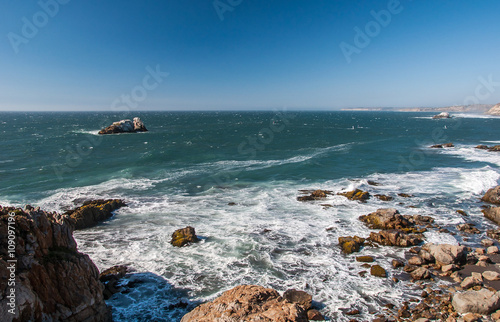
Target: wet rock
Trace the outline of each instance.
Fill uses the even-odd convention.
[[[478,149],[482,149],[485,150],[489,149],[489,147],[485,145],[479,145],[474,148]]]
[[[478,276],[468,276],[470,277],[466,277],[461,283],[460,286],[464,289],[468,289],[478,285],[482,285],[482,279],[478,278]]]
[[[482,201],[494,204],[496,204],[500,205],[500,186],[496,186],[496,187],[489,189],[481,199]]]
[[[489,239],[482,239],[481,242],[482,245],[486,247],[489,247],[494,245],[494,241],[493,241]]]
[[[179,229],[175,231],[172,235],[171,244],[176,247],[181,247],[185,245],[189,245],[189,244],[198,242],[199,240],[195,233],[195,229],[189,226],[182,229]]]
[[[331,193],[330,191],[322,190],[314,190],[310,195],[302,196],[297,197],[297,200],[300,201],[311,201],[325,199],[329,193],[330,195]]]
[[[438,144],[430,146],[430,148],[445,148],[454,147],[453,143],[447,143],[445,144]]]
[[[410,222],[399,213],[399,211],[393,208],[388,208],[386,209],[379,209],[375,212],[365,215],[360,216],[359,220],[363,221],[369,228],[374,229],[381,229],[385,230],[390,229],[402,229],[407,228],[413,226]]]
[[[498,225],[500,225],[500,207],[490,207],[482,210],[484,217],[485,217],[489,219]]]
[[[361,262],[367,263],[372,262],[374,262],[374,258],[371,256],[358,256],[357,258],[356,256],[356,261]]]
[[[373,276],[380,277],[387,277],[387,274],[385,269],[378,265],[373,265],[370,270],[370,274]]]
[[[350,200],[366,201],[367,200],[370,198],[370,194],[367,192],[363,191],[359,189],[355,189],[355,190],[342,193],[338,193],[338,195],[341,195],[346,197]]]
[[[412,195],[405,193],[398,193],[398,196],[405,198],[409,198],[413,197]]]
[[[411,234],[407,234],[399,230],[395,229],[389,230],[383,230],[377,233],[372,231],[370,234],[369,240],[373,241],[381,245],[389,246],[408,247],[417,245],[421,243],[422,239],[415,235]]]
[[[307,316],[308,320],[313,321],[324,321],[325,319],[321,313],[317,310],[315,309],[311,309],[307,311]]]
[[[359,252],[360,248],[364,245],[365,239],[357,236],[353,236],[353,237],[348,236],[346,237],[340,237],[338,238],[339,244],[342,250],[345,254],[350,254],[354,252]]]
[[[123,265],[118,265],[107,269],[100,273],[99,279],[103,284],[105,288],[103,294],[105,300],[109,299],[112,295],[120,291],[121,288],[118,285],[118,281],[125,276],[128,270],[128,267]]]
[[[458,264],[466,262],[466,254],[467,254],[465,246],[459,246],[447,244],[443,244],[437,245],[431,243],[427,243],[422,248],[431,254],[435,258],[436,262],[442,266],[450,264]]]
[[[421,258],[418,256],[413,256],[408,260],[408,264],[411,265],[420,266],[425,264],[425,263],[422,258]]]
[[[495,254],[499,253],[499,248],[496,246],[490,246],[491,247],[488,247],[486,252],[488,253],[486,254]]]
[[[72,235],[73,227],[68,217],[28,207],[25,212],[22,208],[0,207],[0,254],[8,254],[8,235],[9,218],[14,218],[16,230],[16,286],[17,304],[16,309],[17,315],[15,320],[20,321],[111,321],[111,312],[104,302],[103,293],[104,286],[99,282],[99,273],[97,268],[88,256],[82,253],[78,252],[76,243]],[[5,312],[1,320],[7,319],[8,314],[4,309],[8,308],[7,288],[8,264],[4,259],[0,259],[0,276],[4,278],[0,295],[0,311]],[[8,216],[11,212],[15,213],[14,217]]]
[[[457,213],[463,216],[467,217],[468,215],[465,211],[461,210],[456,210],[456,214]]]
[[[488,151],[493,152],[500,152],[500,145],[495,145],[497,146],[490,147],[488,150]]]
[[[460,231],[464,232],[468,234],[479,234],[480,232],[476,227],[475,229],[474,224],[470,223],[463,223],[465,224],[460,224],[455,227]]]
[[[222,321],[278,321],[301,322],[308,322],[308,317],[306,311],[299,305],[295,303],[290,303],[280,296],[278,292],[272,289],[262,287],[253,285],[242,285],[225,292],[213,301],[202,304],[187,314],[182,318],[181,322],[199,322]]]
[[[374,196],[380,200],[385,201],[392,201],[394,198],[390,196],[378,194],[377,194]]]
[[[456,293],[453,297],[452,305],[456,311],[463,314],[466,313],[476,313],[484,315],[490,314],[500,308],[500,298],[496,293],[491,291],[487,289],[482,289],[478,291],[471,290],[464,292]]]
[[[113,211],[125,206],[127,205],[120,199],[109,199],[107,200],[99,199],[97,200],[92,200],[84,202],[82,206],[65,212],[64,215],[69,216],[71,222],[74,226],[74,230],[78,230],[92,227],[103,221],[108,219],[113,216]]]
[[[393,259],[391,263],[392,267],[395,268],[404,267],[404,263],[403,262],[396,259]]]
[[[423,267],[420,267],[412,271],[410,275],[411,275],[412,279],[417,280],[431,279],[431,274],[429,270]]]
[[[381,185],[377,182],[371,180],[367,180],[367,183],[370,185],[374,186],[378,186]]]
[[[288,302],[297,304],[302,307],[307,312],[310,308],[311,310],[312,300],[312,296],[306,292],[300,290],[290,289],[286,291],[285,291],[283,295],[283,298]]]
[[[132,120],[134,121],[128,120],[123,120],[115,122],[109,126],[104,129],[100,130],[98,134],[108,134],[129,133],[144,132],[148,131],[143,123],[140,118],[136,117]]]
[[[458,266],[454,264],[448,264],[450,265],[445,265],[441,267],[442,272],[453,272],[459,270],[459,266]]]
[[[432,117],[434,119],[444,119],[451,118],[450,114],[447,112],[442,112]]]

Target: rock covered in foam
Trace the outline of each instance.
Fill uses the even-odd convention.
[[[451,118],[450,114],[447,112],[442,112],[438,114],[434,116],[433,115],[433,119],[442,119]]]
[[[144,132],[148,131],[144,124],[139,117],[134,117],[133,121],[129,120],[122,120],[115,122],[111,125],[99,131],[99,134],[108,134],[125,133],[129,133]]]
[[[9,223],[13,222],[15,226],[15,238],[17,266],[15,273],[17,307],[15,317],[5,311],[8,307],[7,288],[2,288],[2,294],[0,298],[0,315],[7,320],[26,321],[110,321],[111,314],[103,299],[103,286],[99,281],[99,273],[97,268],[88,256],[78,252],[76,243],[72,235],[73,229],[68,217],[35,209],[28,206],[24,209],[0,206],[0,253],[2,257],[0,261],[0,276],[10,276],[9,268],[12,263],[8,263],[5,259],[9,258],[8,247]]]

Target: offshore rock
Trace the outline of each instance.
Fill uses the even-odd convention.
[[[181,247],[185,245],[189,245],[189,244],[198,242],[199,240],[195,233],[195,229],[189,226],[182,229],[178,229],[172,234],[172,238],[170,243],[174,246],[179,247]]]
[[[187,314],[182,318],[181,322],[242,321],[283,322],[308,322],[308,317],[306,312],[298,303],[291,303],[281,297],[277,291],[259,286],[253,285],[240,285],[224,293],[213,301],[202,304]]]
[[[73,228],[67,217],[55,213],[51,213],[28,207],[24,210],[19,208],[5,207],[0,207],[0,275],[4,278],[10,275],[8,268],[10,264],[4,260],[9,258],[8,248],[9,222],[15,222],[15,238],[17,266],[15,275],[17,308],[15,316],[7,312],[8,307],[7,288],[2,286],[0,301],[0,315],[3,321],[68,321],[72,322],[85,321],[111,321],[111,313],[104,301],[103,294],[103,286],[99,281],[99,273],[97,268],[87,255],[78,252],[75,240],[72,235]],[[6,286],[6,279],[1,283]],[[15,216],[8,216],[13,212]]]
[[[363,191],[359,189],[354,189],[356,190],[340,193],[337,194],[340,195],[344,196],[350,200],[356,200],[364,202],[370,198],[370,194],[367,192]]]
[[[342,250],[345,254],[350,254],[354,252],[359,252],[360,248],[364,245],[365,239],[357,236],[348,236],[346,237],[340,237],[338,238],[339,244]]]
[[[122,120],[114,123],[106,128],[99,131],[98,134],[106,134],[129,133],[144,132],[148,131],[143,123],[140,118],[136,117],[132,120],[134,121],[128,120]]]
[[[454,144],[452,143],[448,143],[444,144],[438,144],[430,146],[430,148],[445,148],[454,147]]]
[[[447,112],[443,112],[441,113],[434,116],[433,115],[433,119],[440,119],[451,118],[450,114]]]
[[[374,229],[381,229],[385,230],[390,229],[401,229],[408,228],[414,225],[411,223],[399,213],[399,211],[393,208],[389,208],[387,209],[379,209],[375,212],[365,215],[360,216],[358,219],[366,223],[369,228]]]
[[[384,279],[387,275],[386,270],[379,265],[373,265],[370,269],[370,274],[373,276],[380,277],[384,277]]]
[[[325,190],[314,190],[310,195],[302,196],[297,197],[297,200],[300,201],[311,201],[325,199],[330,192]]]
[[[500,205],[500,186],[499,186],[489,189],[481,199],[482,201],[494,204]]]
[[[120,199],[110,199],[106,200],[100,199],[98,200],[93,200],[84,202],[82,206],[66,212],[65,211],[64,215],[69,216],[75,230],[78,230],[92,227],[103,221],[108,219],[114,215],[111,213],[119,208],[127,205]]]

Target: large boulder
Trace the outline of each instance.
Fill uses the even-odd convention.
[[[434,116],[433,115],[433,119],[444,119],[449,118],[451,117],[449,113],[447,112],[441,112],[441,113]]]
[[[184,228],[176,230],[172,235],[171,244],[176,247],[181,247],[185,245],[189,245],[189,244],[198,242],[200,240],[199,239],[196,235],[195,230],[193,227],[189,226]]]
[[[99,134],[106,134],[129,133],[144,132],[148,131],[143,123],[140,118],[136,117],[132,120],[134,121],[128,120],[123,120],[115,122],[111,125],[99,131]]]
[[[72,223],[73,223],[75,230],[78,230],[95,226],[99,223],[103,221],[108,219],[113,216],[112,212],[126,205],[121,199],[110,199],[106,200],[101,199],[97,200],[86,201],[82,206],[66,212],[65,211],[64,215],[69,216]]]
[[[349,236],[345,237],[340,237],[338,238],[339,244],[344,254],[350,254],[354,252],[359,252],[360,248],[364,245],[365,239],[357,236]]]
[[[421,243],[422,239],[418,236],[411,234],[407,234],[399,230],[392,229],[390,230],[383,230],[377,233],[372,231],[370,234],[369,240],[377,243],[381,245],[389,246],[408,247],[417,245]]]
[[[338,193],[338,195],[340,195],[344,196],[350,200],[356,200],[364,202],[370,198],[370,194],[367,192],[363,191],[359,189],[356,189],[352,191]]]
[[[466,247],[462,246],[453,245],[447,244],[442,244],[438,245],[430,243],[423,245],[422,249],[426,251],[432,255],[435,259],[436,263],[440,264],[441,266],[445,265],[454,264],[460,264],[465,263],[467,254]]]
[[[224,293],[213,301],[202,304],[187,314],[182,318],[181,322],[196,322],[229,321],[253,321],[272,322],[276,321],[289,322],[308,322],[307,312],[301,305],[287,301],[275,290],[254,285],[240,285]]]
[[[496,204],[500,205],[500,186],[496,186],[496,187],[489,189],[481,199],[482,201],[494,204]]]
[[[491,207],[487,208],[482,210],[482,211],[485,217],[496,223],[498,225],[500,225],[500,207]]]
[[[500,308],[500,299],[499,294],[484,288],[478,291],[472,290],[455,294],[453,297],[452,304],[455,310],[460,313],[476,313],[484,315],[490,314]]]
[[[2,287],[0,299],[0,315],[3,321],[68,321],[72,322],[83,321],[110,321],[111,315],[109,308],[105,304],[103,296],[103,286],[100,282],[98,269],[87,255],[78,252],[76,243],[72,235],[73,228],[66,216],[47,212],[27,206],[25,209],[0,206],[0,276],[6,279],[1,284],[7,286],[7,276],[12,276],[11,282],[15,282],[15,290],[14,294],[17,304],[13,315],[8,312],[10,308],[8,296],[12,296],[10,288]],[[15,253],[9,252],[8,245],[15,245]],[[12,229],[8,227],[15,227],[15,234],[9,233]],[[7,262],[7,259],[16,259],[18,262]]]
[[[392,229],[403,229],[408,228],[413,226],[413,224],[401,215],[397,209],[391,208],[386,209],[379,209],[375,212],[365,215],[360,216],[359,220],[363,221],[369,228],[374,229],[381,229],[385,230]]]

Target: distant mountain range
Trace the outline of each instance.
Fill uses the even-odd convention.
[[[486,104],[464,105],[444,107],[425,107],[403,108],[390,107],[378,108],[347,108],[341,109],[347,111],[389,111],[412,112],[449,112],[472,113],[476,113],[496,115],[500,115],[500,103],[496,105],[490,104]]]

